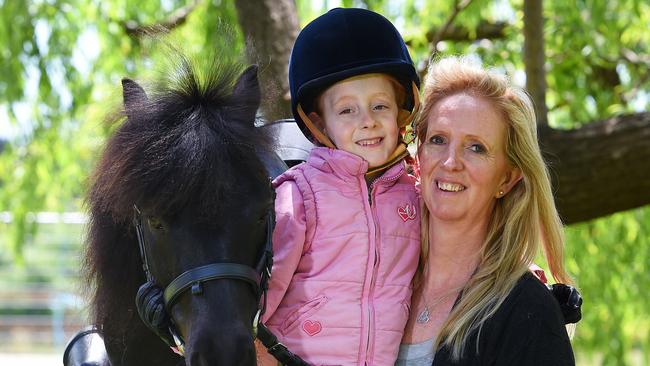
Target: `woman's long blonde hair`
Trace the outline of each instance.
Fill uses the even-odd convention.
[[[525,273],[542,246],[552,276],[556,281],[571,284],[572,282],[563,265],[563,235],[562,224],[555,206],[548,172],[538,145],[535,114],[532,102],[525,91],[512,85],[505,76],[471,63],[465,58],[449,57],[432,62],[424,82],[423,108],[415,126],[420,146],[426,136],[428,116],[435,104],[446,97],[459,93],[465,93],[488,100],[503,116],[506,123],[506,153],[510,164],[520,169],[523,177],[510,192],[498,200],[488,226],[488,231],[481,252],[481,258],[477,269],[463,289],[461,301],[453,308],[441,330],[436,344],[448,346],[454,359],[458,359],[464,351],[464,346],[472,332],[480,330],[485,321],[495,313],[523,274]],[[419,274],[427,263],[429,244],[429,210],[422,204],[421,256]]]

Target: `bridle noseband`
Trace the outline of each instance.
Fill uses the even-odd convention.
[[[186,291],[190,290],[192,295],[200,295],[203,291],[203,283],[214,280],[229,279],[244,281],[251,285],[257,299],[258,309],[252,321],[252,335],[256,338],[259,320],[264,312],[266,305],[266,295],[273,262],[272,235],[275,223],[275,210],[274,206],[275,192],[271,186],[273,201],[267,215],[267,227],[265,247],[259,260],[254,268],[250,266],[237,263],[213,263],[193,268],[184,272],[171,281],[165,288],[163,294],[165,310],[172,321],[171,310],[175,304]],[[141,212],[134,203],[134,214],[133,223],[135,227],[138,240],[143,269],[148,282],[157,283],[150,269],[146,249],[146,243],[143,229]],[[177,353],[184,355],[184,342],[178,331],[173,325],[173,320],[169,330],[176,345],[169,344]]]

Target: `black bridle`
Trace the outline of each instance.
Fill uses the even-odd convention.
[[[266,293],[271,272],[273,260],[272,235],[275,223],[275,211],[274,207],[275,193],[271,187],[273,201],[267,215],[266,242],[261,256],[254,268],[250,266],[237,263],[213,263],[193,268],[184,272],[171,281],[164,289],[163,297],[166,311],[171,321],[171,310],[174,305],[186,291],[190,290],[192,295],[201,295],[203,283],[214,280],[225,279],[231,279],[244,281],[250,284],[255,294],[258,305],[258,309],[252,321],[252,335],[256,338],[260,316],[264,313],[266,305]],[[141,212],[135,204],[133,223],[136,229],[143,269],[148,282],[157,283],[150,269],[147,254],[141,215]],[[173,325],[173,320],[169,330],[175,342],[175,352],[184,355],[184,340],[178,331]]]

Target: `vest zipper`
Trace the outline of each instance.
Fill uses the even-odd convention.
[[[374,322],[372,321],[374,316],[374,302],[373,302],[375,282],[377,275],[378,266],[380,258],[379,257],[379,253],[377,247],[379,244],[379,234],[377,224],[377,218],[375,212],[371,207],[372,216],[375,229],[375,236],[374,257],[373,264],[372,273],[370,281],[370,286],[368,300],[368,331],[367,336],[366,357],[366,365],[371,365],[370,361],[371,335],[374,329]]]
[[[379,244],[379,232],[377,224],[378,220],[375,210],[372,205],[372,194],[374,191],[375,184],[380,181],[383,182],[390,182],[399,179],[404,174],[404,170],[399,174],[397,174],[389,178],[384,178],[381,176],[373,180],[369,186],[368,184],[368,193],[369,207],[372,215],[372,219],[374,227],[374,257],[368,293],[368,322],[365,352],[365,360],[364,364],[368,366],[372,365],[369,358],[369,354],[371,346],[371,335],[374,328],[374,322],[372,322],[374,311],[373,297],[374,293],[375,280],[377,273],[379,261],[380,261],[379,254],[377,247]]]

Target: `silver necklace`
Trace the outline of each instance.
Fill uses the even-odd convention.
[[[429,307],[434,308],[441,303],[446,299],[451,296],[459,292],[461,289],[455,289],[435,299],[435,301],[430,302],[426,300],[425,294],[422,295],[425,302],[424,308],[418,315],[416,319],[416,323],[421,325],[426,324],[431,320]]]
[[[455,307],[461,296],[464,288],[469,280],[478,270],[478,265],[472,273],[469,278],[464,281],[461,286],[454,288],[448,292],[430,302],[426,298],[426,296],[423,292],[421,295],[424,302],[424,306],[423,310],[419,313],[416,319],[416,323],[422,325],[427,324],[431,319],[430,313],[429,306],[433,309],[445,299],[452,295],[457,294],[456,299],[452,308]]]
[[[428,306],[425,305],[424,309],[422,310],[416,319],[416,322],[419,324],[424,324],[428,323],[430,319],[429,315],[430,315],[429,311]]]

